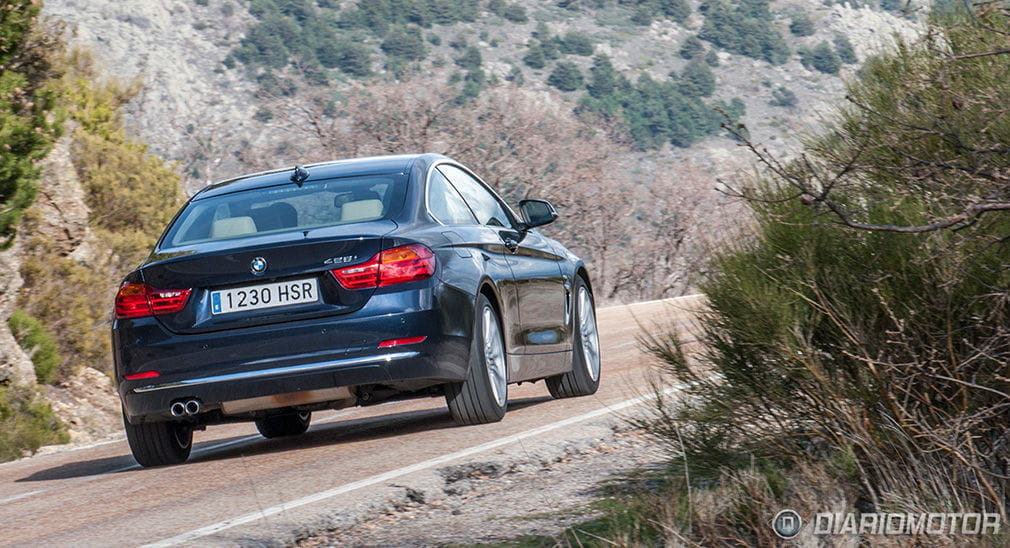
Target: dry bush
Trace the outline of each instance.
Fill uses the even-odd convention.
[[[850,103],[794,162],[779,163],[766,151],[751,146],[768,171],[745,192],[756,217],[754,237],[716,255],[712,273],[699,283],[711,307],[702,317],[704,354],[699,364],[686,360],[676,333],[655,335],[649,344],[670,375],[695,382],[680,404],[662,408],[653,431],[670,442],[677,456],[671,463],[689,471],[699,489],[723,485],[731,472],[752,467],[786,477],[786,485],[810,488],[812,480],[799,473],[805,466],[819,466],[849,493],[849,512],[997,512],[1006,520],[1010,506],[1010,440],[1006,420],[1010,407],[1010,301],[1007,250],[1010,216],[996,212],[1009,208],[1010,109],[1006,109],[1010,55],[1010,15],[992,2],[934,17],[932,32],[922,41],[869,61],[849,90]],[[737,530],[746,523],[741,517],[723,525],[713,535]],[[753,496],[754,508],[775,513],[765,498]],[[1005,536],[951,541],[1000,544]]]
[[[455,91],[437,78],[418,77],[402,82],[383,82],[359,87],[342,97],[312,86],[296,86],[300,93],[270,98],[276,129],[284,132],[292,146],[271,151],[251,150],[245,160],[259,168],[275,167],[279,162],[303,163],[336,158],[403,153],[440,152],[472,167],[510,202],[529,197],[549,199],[559,208],[561,220],[544,231],[563,241],[589,262],[598,298],[606,300],[635,300],[676,295],[688,289],[696,266],[702,263],[705,250],[697,226],[698,212],[708,208],[714,200],[710,176],[689,165],[659,162],[647,165],[636,157],[612,126],[578,120],[567,106],[549,94],[507,86],[490,88],[474,100],[461,101]]]

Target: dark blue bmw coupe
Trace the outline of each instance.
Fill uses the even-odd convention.
[[[368,404],[395,398],[443,394],[457,424],[478,424],[501,420],[506,410],[508,384],[544,379],[551,394],[557,398],[593,394],[600,383],[600,355],[592,290],[584,262],[534,228],[554,221],[558,214],[548,201],[525,200],[519,204],[521,218],[468,168],[439,154],[354,159],[264,172],[223,181],[201,190],[182,207],[145,263],[127,276],[117,293],[112,333],[116,380],[123,405],[126,435],[136,460],[144,467],[180,463],[189,457],[193,430],[224,422],[252,420],[267,438],[304,433],[313,410]]]

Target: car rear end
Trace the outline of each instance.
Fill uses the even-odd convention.
[[[116,377],[126,416],[131,423],[184,419],[203,423],[254,417],[266,410],[313,405],[342,406],[365,400],[381,389],[416,390],[465,376],[466,337],[446,335],[444,314],[438,306],[437,265],[431,250],[421,243],[391,238],[396,229],[395,214],[403,208],[409,176],[402,171],[298,182],[282,180],[193,198],[175,219],[149,260],[126,278],[116,298],[116,317],[112,331]]]

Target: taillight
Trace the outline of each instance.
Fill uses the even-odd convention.
[[[160,373],[152,370],[139,373],[129,374],[124,375],[124,380],[135,380],[151,378],[156,378],[160,376]]]
[[[115,312],[116,318],[122,319],[174,313],[181,311],[185,306],[191,293],[191,289],[165,290],[156,289],[144,283],[126,282],[120,287],[115,300]]]
[[[435,271],[435,256],[426,246],[419,244],[409,244],[378,253],[367,262],[350,267],[332,270],[331,272],[341,285],[347,289],[360,289],[380,287],[421,280],[431,277]]]
[[[387,348],[397,346],[421,343],[427,339],[427,336],[419,336],[417,337],[413,337],[387,340],[383,341],[378,344],[378,348]]]

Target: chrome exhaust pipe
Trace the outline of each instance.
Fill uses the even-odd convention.
[[[180,417],[187,414],[187,408],[185,404],[181,402],[175,402],[170,406],[170,410],[171,414],[175,417]]]
[[[195,399],[190,399],[185,404],[185,412],[189,415],[197,415],[201,410],[201,405],[200,401]]]

